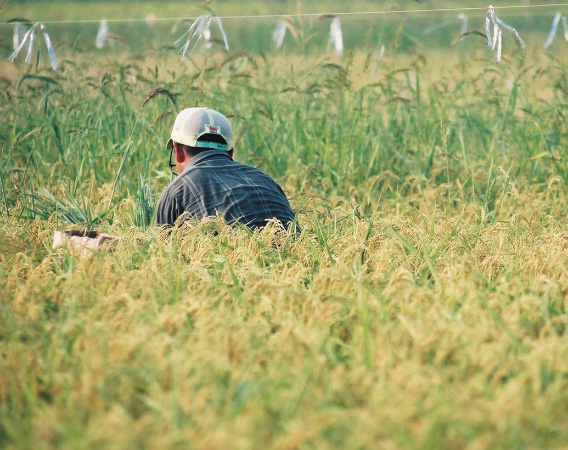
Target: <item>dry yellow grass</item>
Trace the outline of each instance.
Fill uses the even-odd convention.
[[[568,243],[564,205],[526,187],[510,194],[503,203],[503,220],[488,225],[475,207],[446,208],[441,188],[429,186],[402,201],[383,202],[378,213],[361,219],[350,207],[335,206],[318,219],[326,245],[317,238],[310,215],[301,218],[307,231],[299,238],[229,229],[216,222],[181,229],[173,233],[127,231],[117,252],[78,258],[69,250],[46,250],[54,224],[2,221],[7,242],[17,243],[26,234],[29,250],[6,256],[2,266],[2,369],[0,373],[3,434],[24,446],[57,447],[245,448],[350,447],[560,447],[566,438],[568,363],[565,348]]]

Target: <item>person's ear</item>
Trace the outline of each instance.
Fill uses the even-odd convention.
[[[178,143],[174,141],[173,144],[175,152],[176,162],[178,163],[182,163],[185,161],[186,157],[186,153],[183,145]]]

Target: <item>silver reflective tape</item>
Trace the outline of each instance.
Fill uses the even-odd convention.
[[[333,45],[335,54],[339,55],[343,55],[343,39],[341,25],[339,17],[333,17],[330,27],[330,41],[329,45]]]
[[[526,44],[519,34],[516,29],[507,24],[497,17],[493,6],[489,5],[485,21],[486,35],[488,43],[492,50],[496,50],[497,54],[496,58],[498,62],[501,61],[502,39],[502,32],[501,27],[513,33],[517,41],[522,48],[526,48]],[[493,24],[493,36],[491,36],[491,24]]]
[[[220,18],[218,17],[213,17],[212,20],[214,20],[216,22],[223,37],[224,45],[226,50],[229,51],[229,46],[227,36],[225,32]]]
[[[49,58],[53,69],[55,72],[58,68],[58,64],[53,47],[51,41],[51,40],[43,24],[42,25],[41,23],[40,28],[43,34],[46,45],[48,52]]]
[[[500,28],[497,28],[497,32],[496,33],[498,36],[497,42],[498,40],[497,47],[497,53],[496,58],[497,62],[500,62],[502,58],[502,32]]]
[[[18,49],[20,42],[20,40],[21,24],[17,22],[15,24],[13,36],[13,49],[14,51]]]
[[[186,55],[189,59],[191,54],[195,49],[203,37],[205,44],[205,48],[210,49],[212,45],[211,40],[211,23],[214,21],[218,26],[223,38],[224,45],[226,50],[229,51],[228,39],[222,25],[221,19],[217,17],[212,17],[208,15],[203,15],[198,17],[184,34],[175,41],[175,45],[179,45],[185,41],[182,47],[178,53],[181,53],[183,59]]]
[[[459,15],[458,13],[457,19],[462,22],[461,23],[460,34],[464,34],[467,32],[468,26],[468,18],[464,13],[460,13]]]
[[[98,30],[95,42],[95,46],[99,49],[103,48],[106,42],[109,30],[108,23],[107,23],[106,19],[102,19]]]
[[[34,43],[35,39],[35,31],[36,25],[34,25],[30,31],[31,31],[30,35],[29,36],[29,44],[27,54],[25,60],[26,63],[30,64],[32,56]]]
[[[485,20],[485,32],[488,46],[490,47],[492,46],[492,42],[491,29],[490,27],[491,21],[488,15]]]
[[[30,36],[35,30],[35,25],[34,25],[26,32],[18,47],[18,49],[17,47],[9,58],[10,61],[13,62],[19,53],[23,48],[28,40],[29,40]]]
[[[278,49],[282,46],[285,35],[287,30],[287,26],[286,22],[282,21],[280,21],[276,26],[276,27],[273,33],[273,41],[277,49]]]

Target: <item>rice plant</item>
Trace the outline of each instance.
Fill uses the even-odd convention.
[[[3,41],[0,141],[0,448],[194,447],[199,448],[562,448],[567,442],[568,397],[566,349],[568,273],[566,166],[568,85],[566,61],[560,54],[540,51],[552,18],[539,18],[530,32],[522,19],[514,20],[528,45],[524,52],[505,52],[497,64],[468,13],[470,30],[452,45],[452,26],[419,35],[436,21],[374,22],[356,31],[360,40],[370,39],[376,44],[354,49],[352,19],[342,17],[344,56],[327,53],[329,20],[303,24],[314,37],[304,46],[277,52],[271,40],[274,22],[239,27],[223,21],[232,52],[215,45],[208,53],[195,52],[187,66],[170,42],[147,43],[143,52],[135,46],[95,50],[96,24],[88,39],[55,41],[57,27],[49,28],[60,67],[55,73],[45,60],[8,62],[13,32]],[[178,109],[205,105],[226,113],[234,125],[236,159],[260,167],[276,178],[289,196],[303,231],[295,235],[269,225],[263,232],[227,226],[218,217],[166,231],[153,225],[157,197],[171,180],[166,145]],[[116,250],[81,253],[70,247],[50,248],[55,231],[70,228],[122,237]],[[147,23],[120,33],[128,39],[150,33]],[[259,41],[258,28],[265,30],[266,42],[243,50],[244,42]],[[442,35],[443,48],[428,44]]]

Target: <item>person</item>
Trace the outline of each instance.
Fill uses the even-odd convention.
[[[227,118],[219,112],[211,109],[194,107],[182,110],[176,118],[167,146],[170,151],[170,169],[176,168],[179,175],[170,183],[160,196],[157,209],[156,224],[170,226],[183,221],[221,215],[228,224],[243,224],[252,229],[264,227],[270,220],[276,219],[285,229],[295,223],[295,215],[284,192],[277,182],[260,169],[233,160],[234,149],[232,145],[233,134],[231,124]],[[175,165],[171,160],[175,157]]]

